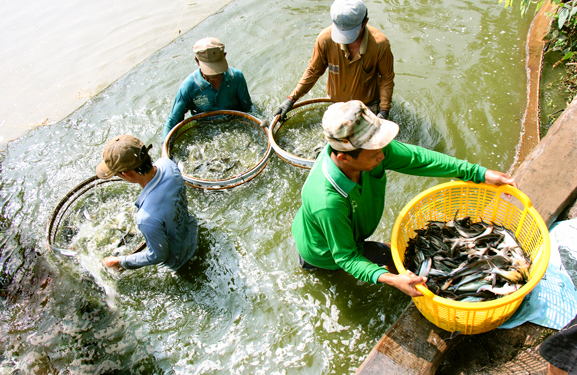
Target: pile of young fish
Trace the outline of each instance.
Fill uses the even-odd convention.
[[[293,155],[306,159],[315,160],[325,146],[327,142],[324,135],[322,125],[322,118],[326,109],[329,107],[324,103],[291,115],[279,130],[275,137],[279,147]]]
[[[405,253],[404,268],[427,278],[426,285],[430,291],[442,297],[462,302],[476,302],[492,300],[513,293],[524,285],[528,280],[531,261],[510,231],[502,226],[480,222],[473,223],[469,216],[458,219],[454,219],[447,222],[429,221],[425,228],[415,230],[417,236],[409,240]]]
[[[64,219],[52,248],[66,256],[76,256],[79,252],[92,256],[96,259],[100,259],[106,256],[112,256],[125,255],[135,248],[144,239],[142,235],[137,229],[135,218],[136,208],[132,202],[128,202],[118,199],[110,199],[110,201],[100,203],[98,207],[91,205],[81,205]]]
[[[219,180],[242,174],[258,163],[261,157],[265,154],[267,147],[267,141],[261,131],[245,123],[236,120],[220,121],[206,121],[193,129],[184,133],[172,147],[171,152],[171,157],[182,173],[201,179],[212,180]]]

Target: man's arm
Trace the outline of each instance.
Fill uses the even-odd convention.
[[[169,243],[166,234],[160,225],[156,226],[148,225],[141,225],[140,229],[141,229],[145,237],[147,245],[147,249],[138,253],[125,256],[115,257],[108,257],[103,259],[103,264],[108,267],[119,269],[119,267],[126,269],[135,269],[150,265],[158,264],[166,261],[169,256]]]
[[[171,129],[183,120],[186,113],[188,109],[184,96],[181,92],[181,90],[179,90],[174,102],[171,112],[168,118],[163,127],[162,138],[163,143]]]
[[[485,183],[494,185],[498,186],[506,184],[510,185],[517,188],[517,183],[512,177],[505,173],[498,171],[486,169],[488,170],[485,173]]]
[[[353,233],[352,225],[347,208],[340,208],[330,207],[321,211],[316,211],[315,220],[327,242],[332,257],[335,263],[345,271],[349,273],[357,279],[370,283],[374,283],[373,276],[376,272],[383,272],[383,268],[365,258],[357,247]]]
[[[380,104],[380,111],[384,111],[388,113],[390,111],[394,86],[394,58],[390,48],[390,44],[388,40],[384,40],[382,50],[382,55],[379,60],[378,64],[379,80]]]
[[[422,284],[426,282],[426,278],[422,277],[416,275],[410,271],[406,274],[399,274],[399,275],[388,273],[384,273],[379,276],[378,281],[379,283],[383,283],[394,287],[398,289],[404,293],[412,297],[422,296],[423,294],[416,289],[416,285]]]
[[[457,178],[467,181],[480,182],[485,182],[485,178],[486,168],[475,164],[417,146],[408,144],[394,140],[383,149],[385,158],[380,167],[406,174],[419,176]]]
[[[313,54],[308,64],[306,69],[293,92],[273,111],[273,116],[280,115],[280,119],[284,122],[286,115],[292,108],[296,101],[310,91],[317,81],[324,73],[328,65],[326,53],[320,46],[319,39],[325,30],[323,30],[317,39],[313,50]]]
[[[319,40],[326,29],[324,29],[316,40],[312,56],[308,64],[306,69],[293,92],[288,96],[295,102],[309,92],[318,80],[324,73],[328,65],[328,59],[326,49],[321,44]],[[329,32],[329,39],[330,37],[330,30]]]

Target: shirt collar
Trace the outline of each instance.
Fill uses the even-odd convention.
[[[203,78],[205,77],[202,76],[200,68],[194,72],[193,77],[195,82],[200,89],[203,90],[209,87],[212,87],[208,81]],[[230,68],[223,74],[223,80],[222,78],[221,84],[228,81],[230,77],[231,78],[234,78],[234,74]]]
[[[357,184],[345,176],[343,172],[339,169],[331,158],[331,149],[328,143],[323,152],[322,169],[323,173],[327,179],[335,189],[340,194],[344,197],[347,198],[349,194],[357,185]]]
[[[146,185],[139,195],[139,196],[136,202],[135,203],[135,207],[140,208],[146,197],[158,184],[161,181],[164,171],[161,166],[154,165],[157,167],[157,172],[151,181],[147,184]]]
[[[368,25],[367,26],[366,24],[359,51],[360,56],[365,54],[367,50],[368,40],[368,36],[369,32],[368,29]],[[345,53],[345,57],[349,58],[350,52],[350,51],[347,44],[339,44],[341,51],[342,49]]]

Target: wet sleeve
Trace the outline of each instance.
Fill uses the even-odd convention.
[[[390,111],[392,99],[394,85],[394,59],[390,48],[390,44],[387,39],[383,44],[381,56],[378,63],[379,81],[380,103],[380,110]]]
[[[237,93],[241,111],[247,113],[252,111],[254,107],[250,96],[246,80],[243,73],[239,71],[238,74],[238,88]]]
[[[383,164],[385,169],[411,175],[433,177],[457,178],[466,181],[472,181],[476,183],[484,182],[487,168],[437,152],[426,149],[421,147],[403,143],[397,141],[393,141],[383,149],[385,157]]]
[[[332,256],[338,266],[358,279],[369,283],[373,282],[373,275],[382,268],[362,256],[362,252],[358,249],[354,239],[351,220],[342,209],[324,209],[315,215],[319,225],[326,238]]]
[[[167,120],[164,125],[162,135],[162,141],[164,141],[171,129],[179,123],[184,120],[184,116],[188,110],[193,110],[193,108],[189,108],[189,106],[187,103],[186,96],[181,87],[176,97],[170,114]]]
[[[326,52],[322,47],[318,37],[313,50],[312,56],[308,64],[306,69],[296,87],[293,91],[290,96],[295,102],[300,98],[309,92],[318,80],[324,73],[328,65],[328,62]]]
[[[121,266],[126,269],[136,269],[145,266],[162,263],[168,260],[169,254],[169,242],[164,228],[159,224],[154,225],[146,224],[141,224],[139,228],[145,237],[147,245],[147,249],[143,251],[127,256],[119,257],[119,261]]]

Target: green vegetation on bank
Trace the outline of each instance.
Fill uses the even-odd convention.
[[[541,121],[542,137],[569,103],[577,96],[577,0],[564,1],[560,0],[551,0],[552,4],[556,5],[555,10],[548,15],[553,18],[546,38],[545,53],[545,59],[543,67],[542,88],[542,99],[541,108],[542,112]],[[534,4],[536,14],[546,1],[524,0],[519,0],[519,9],[524,16]],[[499,4],[505,2],[505,8],[512,6],[515,0],[499,0]],[[554,72],[558,69],[563,69],[562,73]],[[561,97],[563,103],[558,102]],[[549,79],[546,77],[555,77]]]

